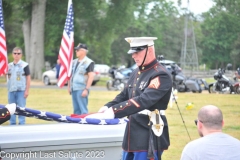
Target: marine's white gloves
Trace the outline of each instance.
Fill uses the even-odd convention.
[[[7,104],[5,107],[7,108],[11,115],[13,115],[15,113],[16,109],[16,104],[14,103],[10,103],[12,104]]]
[[[112,107],[111,107],[107,109],[101,113],[100,112],[92,114],[89,115],[84,118],[87,118],[102,119],[112,119],[116,116],[115,115],[113,111]]]
[[[107,106],[103,106],[97,111],[101,113],[108,109],[108,107]]]
[[[151,111],[149,110],[145,109],[137,113],[140,114],[149,115],[147,116],[151,115]]]

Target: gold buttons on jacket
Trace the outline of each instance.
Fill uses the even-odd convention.
[[[140,78],[137,78],[137,82],[139,79]]]
[[[139,70],[138,74],[140,75],[141,73]]]
[[[142,69],[143,71],[145,67],[143,65]]]
[[[122,105],[119,107],[122,108]]]
[[[117,108],[114,108],[114,110],[117,110]]]

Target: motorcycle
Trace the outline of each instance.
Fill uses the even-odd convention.
[[[194,93],[201,93],[202,91],[203,90],[208,89],[208,85],[206,81],[204,79],[190,78],[186,78],[184,74],[183,74],[181,69],[177,64],[173,63],[170,65],[165,65],[165,66],[170,73],[171,73],[173,81],[173,89],[175,89],[179,92],[185,92],[192,91]],[[163,64],[162,61],[161,64]]]
[[[175,65],[171,65],[172,71],[169,69],[168,69],[170,72],[172,76],[173,82],[173,89],[175,89],[179,92],[186,92],[188,89],[185,83],[186,78],[185,77],[181,71],[180,67],[179,67]]]
[[[111,79],[107,81],[106,85],[107,89],[111,91],[112,90],[117,90],[122,91],[127,83],[127,82],[129,78],[129,76],[131,72],[129,72],[124,68],[126,67],[122,66],[118,68],[114,67],[112,67],[109,71],[109,75],[111,78]]]
[[[209,93],[230,93],[230,94],[234,93],[234,91],[232,83],[224,74],[225,73],[225,69],[219,68],[217,72],[214,73],[214,76],[213,76],[216,81],[216,82],[209,85]]]
[[[208,85],[206,81],[204,79],[190,78],[185,77],[185,76],[183,73],[181,68],[173,61],[169,60],[165,60],[164,56],[162,55],[158,55],[157,60],[158,58],[158,62],[165,66],[169,73],[171,73],[173,81],[173,87],[174,91],[175,89],[179,92],[186,92],[191,91],[194,93],[201,93],[203,89],[204,90],[208,89]]]

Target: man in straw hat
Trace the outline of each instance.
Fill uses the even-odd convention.
[[[93,118],[100,115],[103,115],[97,118],[107,119],[108,118],[122,118],[128,115],[129,121],[126,127],[122,146],[123,150],[123,160],[143,160],[152,159],[156,160],[161,159],[162,152],[167,149],[170,144],[169,139],[168,126],[164,111],[167,107],[170,97],[172,89],[172,82],[171,77],[165,67],[158,63],[155,55],[154,42],[157,38],[155,37],[130,37],[125,39],[130,45],[130,49],[127,53],[131,55],[138,67],[130,76],[129,80],[123,91],[116,96],[114,100],[109,102],[99,109],[102,114],[91,115],[87,118]]]

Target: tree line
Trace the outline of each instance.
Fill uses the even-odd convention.
[[[83,43],[87,44],[89,48],[89,52],[88,56],[96,62],[111,65],[123,64],[129,66],[133,64],[131,57],[126,53],[129,48],[128,44],[123,38],[128,37],[153,36],[159,39],[155,42],[156,54],[165,56],[166,58],[179,62],[181,55],[182,44],[184,37],[185,8],[176,8],[173,3],[166,0],[129,0],[125,1],[113,0],[72,0],[74,11],[74,40],[75,46],[79,43]],[[24,51],[24,58],[29,63],[31,70],[31,77],[39,80],[44,69],[44,62],[48,61],[53,64],[56,63],[66,17],[68,0],[17,0],[11,1],[7,0],[3,0],[3,10],[8,52],[10,56],[12,49],[16,46],[22,47]],[[212,0],[216,3],[209,11],[200,15],[195,15],[191,12],[191,19],[194,27],[199,64],[206,64],[208,68],[213,69],[226,66],[227,63],[232,63],[234,68],[240,66],[240,28],[239,24],[240,0],[232,0],[227,2],[220,0]],[[179,0],[179,5],[181,5],[181,0]]]

